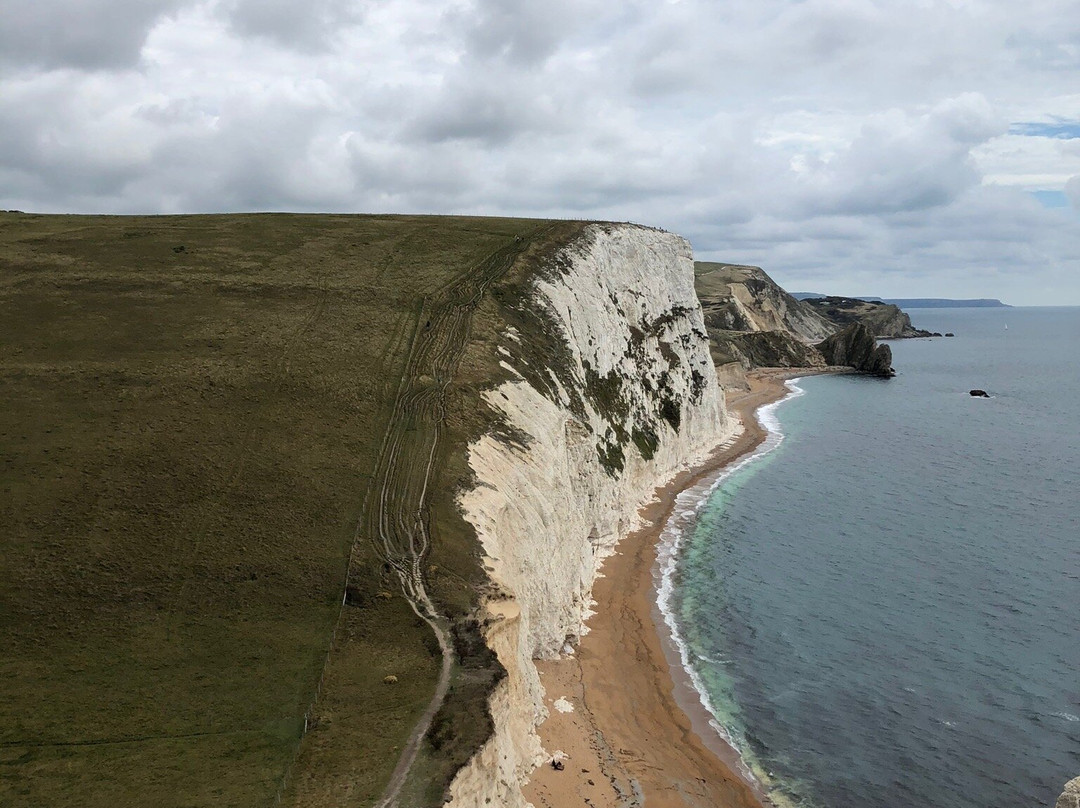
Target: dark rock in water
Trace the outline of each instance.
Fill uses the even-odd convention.
[[[969,391],[969,395],[973,397],[982,397],[989,398],[990,396],[988,392],[984,390],[980,389],[973,389]]]
[[[934,332],[930,334],[930,336],[935,337],[939,337],[943,336],[941,332]]]
[[[956,335],[952,332],[947,332],[943,335],[946,337],[953,337]]]
[[[816,346],[824,357],[827,364],[838,366],[849,366],[866,373],[884,378],[892,377],[895,373],[891,366],[891,349],[886,345],[878,345],[873,335],[864,324],[856,322],[823,341]]]

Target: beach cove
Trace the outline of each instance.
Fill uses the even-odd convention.
[[[645,527],[625,537],[604,564],[593,590],[595,612],[574,655],[537,662],[550,716],[538,729],[544,748],[564,762],[562,771],[545,764],[535,771],[524,794],[537,808],[581,803],[612,807],[642,801],[659,806],[728,805],[740,808],[771,804],[766,794],[747,773],[737,753],[712,726],[712,719],[684,668],[657,604],[658,551],[662,534],[674,514],[679,494],[700,485],[703,497],[723,470],[758,447],[768,435],[755,416],[757,409],[781,400],[790,392],[783,379],[807,373],[803,371],[756,371],[749,378],[749,391],[728,391],[727,409],[738,417],[742,428],[697,469],[685,472],[662,488],[640,512]]]

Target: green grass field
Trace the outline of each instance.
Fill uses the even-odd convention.
[[[433,543],[426,561],[429,590],[451,620],[461,625],[484,582],[473,535],[454,508],[454,492],[469,480],[463,448],[489,424],[478,392],[497,377],[495,340],[532,259],[575,234],[580,225],[484,218],[262,215],[159,217],[42,216],[0,213],[0,704],[0,804],[7,806],[161,806],[366,805],[378,798],[405,739],[430,698],[440,663],[430,630],[413,613],[366,532],[364,510],[411,349],[438,306],[462,305],[445,291],[501,255],[510,257],[453,322],[458,350],[443,389],[442,428],[428,505]],[[483,696],[497,674],[463,629],[451,696],[420,759],[428,800],[437,801],[448,775],[484,737]],[[350,604],[340,604],[350,566]]]

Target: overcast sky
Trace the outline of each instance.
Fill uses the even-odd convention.
[[[470,2],[411,0],[0,0],[0,207],[42,212],[170,213],[262,210],[497,214],[633,220],[687,235],[700,259],[760,264],[790,290],[894,296],[998,297],[1015,304],[1080,304],[1080,7],[1075,0],[836,0],[776,1],[476,0]]]

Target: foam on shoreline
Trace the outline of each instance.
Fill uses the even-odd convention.
[[[681,631],[672,601],[675,589],[675,578],[682,548],[695,525],[702,509],[716,491],[737,472],[775,450],[785,439],[775,412],[782,404],[805,394],[805,390],[797,385],[799,377],[783,381],[789,392],[780,399],[758,407],[753,414],[766,435],[759,446],[677,494],[675,507],[662,529],[657,547],[657,559],[654,571],[657,607],[667,628],[668,638],[678,654],[682,670],[696,692],[701,705],[710,717],[709,723],[718,735],[738,756],[739,774],[760,789],[764,790],[775,803],[778,796],[769,792],[768,777],[748,761],[746,753],[730,728],[724,725],[718,717],[718,711],[691,659],[691,652]]]

